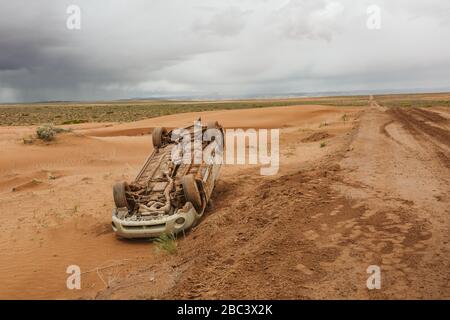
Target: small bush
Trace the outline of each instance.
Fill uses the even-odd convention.
[[[163,234],[159,237],[154,240],[156,242],[158,250],[162,250],[167,252],[170,254],[176,254],[177,252],[177,244],[175,235],[171,233],[172,234]]]
[[[44,141],[52,141],[55,137],[56,134],[67,132],[71,132],[73,130],[69,129],[66,129],[58,127],[54,127],[53,124],[46,124],[42,126],[37,128],[36,133],[38,138]],[[24,142],[25,144],[25,139]]]
[[[56,133],[53,126],[54,125],[48,124],[37,128],[36,133],[38,138],[44,141],[52,141],[54,138]]]
[[[320,144],[320,148],[322,148],[326,146],[326,142],[321,142]]]

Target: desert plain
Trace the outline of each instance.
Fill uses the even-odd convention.
[[[450,93],[435,94],[400,95],[215,102],[163,102],[177,106],[151,110],[151,102],[117,103],[108,108],[108,103],[88,103],[77,106],[54,103],[46,105],[1,105],[0,113],[0,298],[5,299],[373,299],[450,299]],[[226,128],[280,128],[280,169],[276,176],[260,176],[258,165],[225,165],[204,218],[193,230],[177,237],[175,255],[163,251],[154,242],[146,240],[133,241],[117,238],[111,229],[112,186],[116,181],[132,180],[152,149],[151,134],[153,127],[174,128],[190,124],[199,117],[204,121],[217,120]],[[54,141],[45,142],[32,138],[38,126],[47,121],[68,130],[57,135]],[[68,265],[81,266],[81,290],[69,290],[66,286]],[[368,290],[366,283],[370,264],[380,266],[382,278],[380,290]]]

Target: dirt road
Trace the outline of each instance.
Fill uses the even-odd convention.
[[[1,262],[0,271],[1,297],[99,298],[286,298],[290,299],[369,298],[450,298],[450,221],[449,202],[450,110],[445,108],[411,109],[386,109],[371,98],[367,108],[334,108],[317,106],[276,108],[258,110],[207,112],[201,118],[221,119],[226,127],[256,127],[281,128],[281,165],[279,174],[272,177],[261,177],[256,166],[226,166],[215,191],[213,201],[204,220],[191,232],[178,240],[178,255],[157,253],[152,243],[117,240],[109,230],[110,186],[117,180],[132,178],[150,149],[147,133],[158,123],[169,127],[183,124],[197,115],[178,115],[120,125],[93,125],[77,127],[74,135],[63,136],[54,146],[24,146],[19,144],[17,130],[3,129],[1,142],[10,155],[30,152],[30,157],[2,158],[1,186]],[[79,264],[84,272],[81,291],[70,291],[65,288],[65,267],[70,264]],[[381,289],[369,291],[366,286],[368,265],[380,265],[382,274]],[[46,179],[49,172],[57,178],[53,180]],[[40,168],[36,167],[36,158],[41,160]],[[31,129],[23,128],[20,134]]]

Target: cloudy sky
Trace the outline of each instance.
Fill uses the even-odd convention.
[[[450,0],[359,0],[127,0],[33,0],[0,0],[0,102],[59,100],[87,100],[144,97],[232,97],[326,91],[428,89],[450,88]],[[77,5],[81,10],[80,29],[69,29],[66,21],[74,17],[67,13],[69,5]],[[372,4],[380,9],[380,29],[370,29],[367,24],[374,26],[374,11],[366,12]]]

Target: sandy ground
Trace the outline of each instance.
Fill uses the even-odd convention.
[[[24,145],[21,138],[33,132],[34,127],[4,127],[0,128],[0,286],[0,298],[95,298],[99,299],[124,298],[320,298],[450,298],[450,247],[449,182],[450,112],[447,108],[425,109],[386,109],[371,100],[366,108],[338,108],[319,106],[302,106],[180,114],[123,124],[85,124],[72,126],[74,132],[60,135],[55,142]],[[153,243],[146,241],[127,241],[116,238],[110,227],[110,213],[113,206],[111,187],[117,181],[133,179],[152,147],[149,134],[155,126],[177,127],[188,124],[201,115],[203,121],[218,120],[227,128],[281,128],[281,166],[277,176],[262,177],[257,166],[225,166],[205,218],[195,229],[178,239],[178,254],[172,255],[157,251]],[[66,289],[66,268],[74,263],[82,269],[82,290]],[[382,269],[382,289],[370,291],[366,288],[367,266],[377,264]]]

